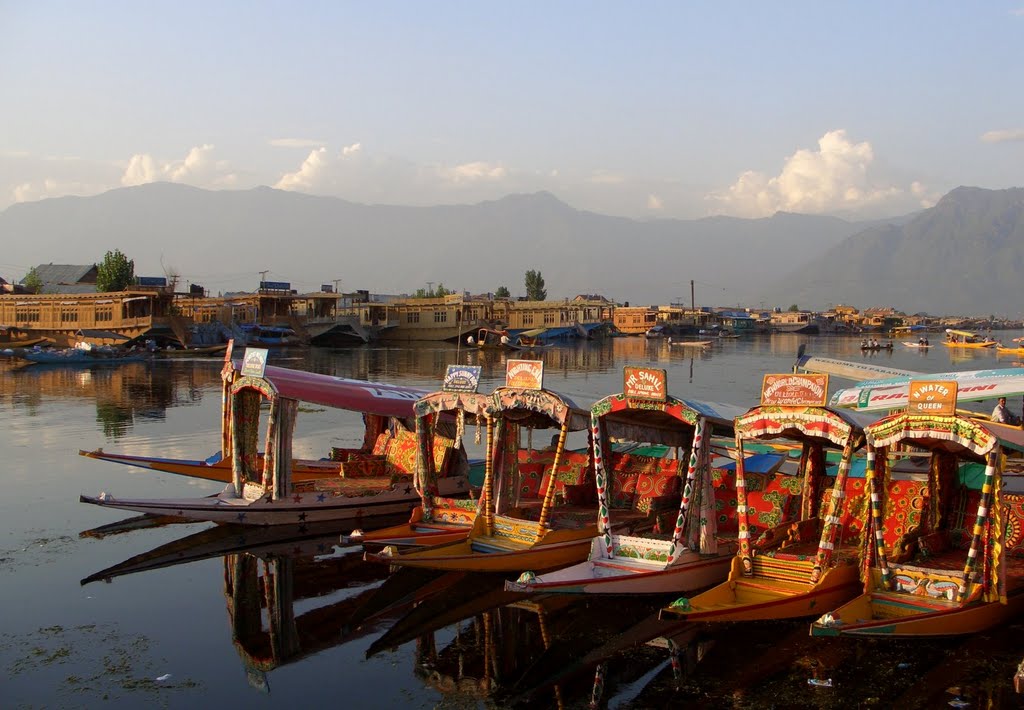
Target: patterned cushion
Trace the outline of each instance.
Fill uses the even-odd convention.
[[[370,457],[364,457],[340,463],[340,477],[352,479],[357,478],[378,478],[386,476],[385,462],[383,458]]]
[[[787,520],[793,520],[798,514],[797,506],[799,499],[800,483],[797,477],[780,474],[749,474],[745,476],[747,485],[748,518],[752,537]],[[713,475],[719,533],[738,531],[737,500],[735,485],[735,472],[731,470],[715,469]]]
[[[915,534],[921,531],[922,515],[928,491],[927,481],[894,480],[889,483],[884,506],[883,540],[889,553],[897,552],[897,548],[904,548],[907,534]]]
[[[1014,557],[1024,557],[1024,494],[1016,493],[1003,493],[1002,498],[1005,506],[1004,521],[1006,525],[1006,544],[1007,554]]]
[[[378,435],[372,450],[372,454],[379,456],[384,456],[386,453],[388,444],[390,443],[390,434],[385,431]]]
[[[385,470],[388,475],[414,474],[416,464],[417,438],[414,433],[400,430],[398,434],[392,438],[388,445],[385,457],[386,463]]]
[[[518,464],[521,480],[519,492],[521,499],[537,499],[543,496],[547,490],[550,471],[554,461],[554,451],[535,451],[519,450],[518,455]],[[590,479],[590,458],[587,453],[564,451],[555,477],[556,483],[555,494],[564,494],[566,485],[579,485]]]

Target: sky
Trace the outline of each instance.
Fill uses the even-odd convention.
[[[210,189],[245,189],[261,185],[367,203],[422,205],[471,203],[545,189],[577,209],[641,219],[768,216],[780,210],[860,219],[898,215],[927,207],[959,184],[995,189],[1024,186],[1024,0],[874,2],[611,2],[605,1],[433,2],[66,2],[0,0],[0,211],[12,204],[66,195],[87,195],[154,181],[173,181]]]

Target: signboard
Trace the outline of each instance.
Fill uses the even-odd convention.
[[[268,350],[260,348],[247,348],[244,353],[243,360],[243,364],[241,372],[242,376],[249,376],[263,378],[267,362]]]
[[[477,392],[482,366],[448,365],[442,388],[443,391],[452,392],[464,392],[473,393]]]
[[[652,400],[665,402],[667,395],[667,371],[662,369],[626,366],[624,370],[624,378],[623,393],[627,398]]]
[[[543,360],[508,360],[506,366],[506,386],[523,389],[543,389]]]
[[[794,406],[822,406],[827,402],[828,388],[828,375],[816,374],[773,374],[764,376],[762,389],[761,400],[761,405]]]
[[[290,291],[290,282],[280,282],[260,281],[260,290],[279,291]]]
[[[956,413],[957,393],[957,381],[919,381],[915,380],[910,382],[908,397],[907,411],[911,414],[944,415],[952,415]]]
[[[166,277],[156,277],[139,276],[136,279],[138,285],[148,287],[167,287],[167,281]]]

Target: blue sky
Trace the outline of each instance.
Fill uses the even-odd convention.
[[[240,189],[264,185],[367,202],[425,204],[477,202],[515,192],[550,191],[576,208],[635,217],[767,216],[777,210],[861,217],[901,214],[929,205],[957,184],[1000,188],[1024,185],[1024,94],[1021,90],[1024,2],[689,2],[516,2],[251,3],[247,2],[0,2],[0,111],[0,210],[13,203],[69,194],[87,195],[156,180],[170,180],[212,189]]]

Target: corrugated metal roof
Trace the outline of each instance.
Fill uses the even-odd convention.
[[[96,277],[96,266],[91,264],[85,265],[42,264],[35,266],[36,274],[45,286],[57,286],[74,285],[84,283],[95,285]]]

